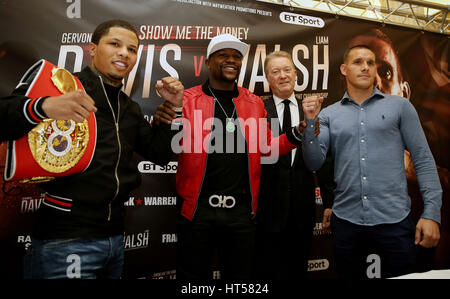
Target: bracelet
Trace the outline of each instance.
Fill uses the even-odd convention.
[[[182,111],[183,111],[183,107],[174,107],[173,110],[176,114],[176,118],[181,118],[183,116]]]

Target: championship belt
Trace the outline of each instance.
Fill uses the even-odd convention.
[[[24,183],[37,183],[49,181],[57,177],[68,176],[85,170],[89,165],[94,154],[96,142],[96,117],[92,111],[88,118],[80,123],[76,123],[72,120],[63,120],[45,119],[37,125],[26,135],[16,140],[8,142],[7,154],[5,166],[5,181],[20,181]],[[25,83],[30,85],[25,95],[33,100],[46,96],[55,97],[79,89],[84,90],[80,81],[68,71],[58,67],[47,61],[42,59],[30,68],[22,78],[18,86]]]

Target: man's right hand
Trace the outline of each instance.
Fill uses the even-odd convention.
[[[331,221],[332,209],[330,208],[325,208],[323,212],[322,224],[322,228],[324,232],[331,232]]]
[[[78,123],[82,122],[89,117],[89,113],[97,111],[94,100],[87,94],[81,90],[77,90],[72,92],[64,94],[59,96],[46,98],[42,104],[42,108],[48,118],[59,120],[72,120]]]
[[[305,118],[310,120],[315,119],[318,115],[321,109],[321,105],[324,99],[323,97],[314,96],[310,96],[305,98],[302,102],[302,106]]]

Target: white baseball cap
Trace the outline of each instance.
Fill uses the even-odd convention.
[[[221,34],[211,39],[207,49],[207,59],[213,53],[220,50],[228,48],[234,49],[238,51],[243,55],[241,56],[245,56],[248,50],[248,45],[245,43],[241,41],[234,36],[230,34]]]

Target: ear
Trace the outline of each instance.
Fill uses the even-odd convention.
[[[346,69],[347,65],[345,64],[341,64],[340,67],[341,74],[344,76],[346,76]]]
[[[90,58],[94,57],[96,52],[97,46],[95,43],[91,42],[90,42],[88,46],[90,56],[92,57]]]
[[[403,81],[402,85],[401,83],[401,88],[403,96],[404,97],[408,99],[409,101],[411,94],[411,90],[408,82],[407,81]]]
[[[209,63],[209,58],[208,57],[205,61],[205,64],[208,70],[210,70]]]

